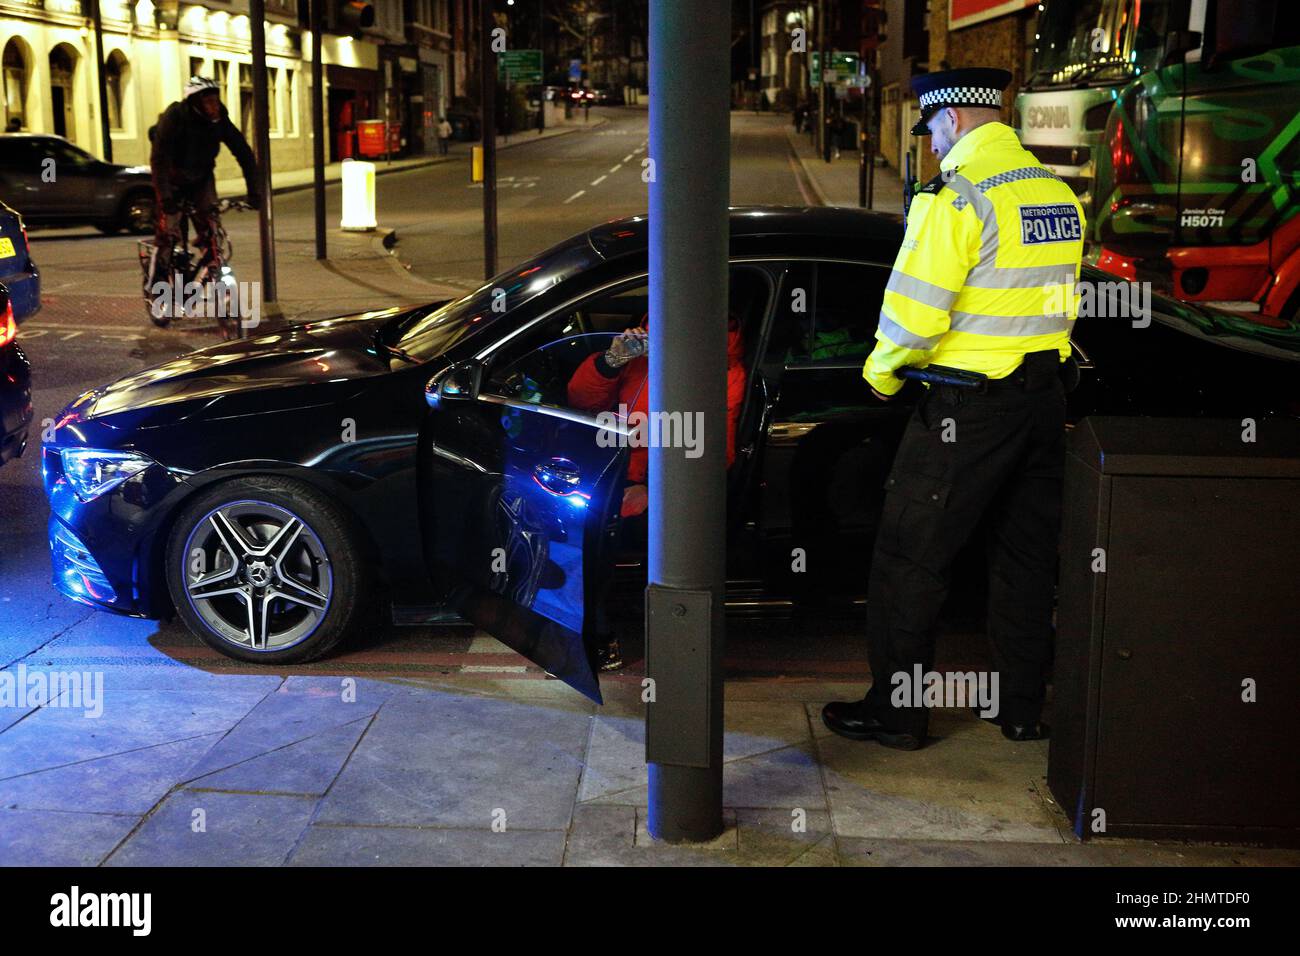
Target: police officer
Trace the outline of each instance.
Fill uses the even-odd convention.
[[[916,194],[908,213],[904,240],[888,283],[873,350],[862,372],[877,399],[892,400],[904,383],[895,373],[905,367],[947,367],[988,377],[981,389],[929,384],[907,425],[890,475],[872,560],[868,594],[868,655],[874,683],[863,701],[827,703],[822,720],[838,735],[909,750],[923,745],[930,713],[915,679],[932,671],[936,621],[947,594],[951,564],[978,527],[988,527],[988,630],[998,674],[998,716],[1003,735],[1013,740],[1041,739],[1049,733],[1040,720],[1051,641],[1064,458],[1065,399],[1060,366],[1069,356],[1085,216],[1071,189],[1022,148],[1013,130],[999,121],[1002,97],[1011,75],[999,69],[961,69],[919,76],[911,81],[922,111],[912,135],[928,135],[942,171]]]

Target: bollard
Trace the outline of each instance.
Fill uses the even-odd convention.
[[[375,163],[348,159],[342,163],[342,213],[339,227],[345,231],[373,231],[377,226],[375,208]]]

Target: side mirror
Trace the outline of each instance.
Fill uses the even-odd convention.
[[[476,398],[481,382],[482,367],[480,363],[469,361],[454,364],[436,374],[425,387],[426,402],[432,407],[437,407],[443,400],[463,400]]]

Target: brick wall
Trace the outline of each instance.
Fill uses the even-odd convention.
[[[995,67],[1009,70],[1012,74],[1012,81],[1003,101],[1003,121],[1010,125],[1015,92],[1024,81],[1027,44],[1033,37],[1033,26],[1037,13],[1032,8],[1020,13],[1008,14],[951,32],[948,26],[948,3],[944,0],[937,0],[932,4],[929,26],[929,60],[932,71],[980,66]],[[923,182],[938,174],[938,161],[928,151],[928,142],[920,164],[918,180]]]

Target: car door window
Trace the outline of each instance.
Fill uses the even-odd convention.
[[[787,367],[861,365],[874,347],[874,336],[889,270],[881,266],[832,262],[796,262],[786,270],[778,315],[778,328],[769,348],[769,358],[779,358]],[[779,350],[774,356],[773,347]]]
[[[492,395],[554,408],[566,408],[594,415],[599,411],[617,411],[615,407],[602,409],[580,408],[569,398],[569,383],[584,364],[589,365],[626,329],[643,326],[648,305],[648,286],[641,282],[587,300],[572,309],[545,319],[508,342],[491,357],[484,391]],[[628,366],[620,378],[638,374],[642,364],[636,367]],[[610,380],[610,388],[614,391],[614,380]]]
[[[57,171],[83,172],[94,164],[95,160],[88,154],[67,143],[52,139],[45,144],[45,150],[47,155],[55,160]]]
[[[35,148],[33,141],[27,138],[9,137],[0,137],[0,168],[7,172],[30,174],[40,172],[40,163],[43,153]]]
[[[764,368],[781,377],[780,417],[786,421],[816,421],[843,411],[873,408],[877,404],[861,376],[861,369],[874,346],[880,308],[889,273],[888,268],[868,264],[802,261],[790,263],[783,277],[777,312],[764,355]]]
[[[638,398],[647,378],[645,362],[628,363],[615,378],[607,378],[594,366],[599,356],[606,352],[620,333],[596,332],[564,336],[494,368],[483,390],[486,394],[536,406],[573,411],[596,420],[603,413],[613,413],[623,422]]]

